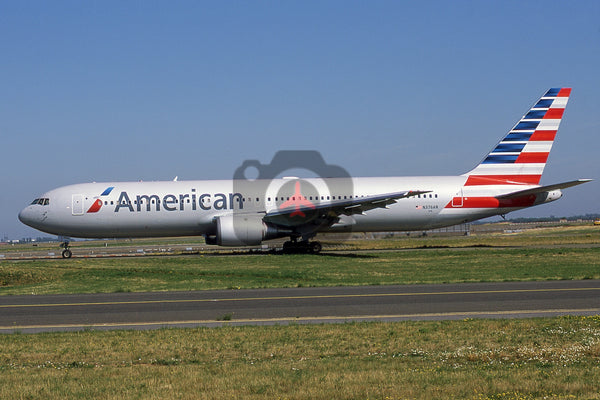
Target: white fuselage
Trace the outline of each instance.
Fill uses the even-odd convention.
[[[215,231],[215,217],[236,213],[262,215],[276,209],[294,193],[288,179],[277,179],[269,181],[242,181],[226,180],[90,183],[66,186],[46,192],[41,198],[48,201],[28,206],[19,214],[19,218],[28,225],[45,232],[69,237],[98,238],[177,236],[207,235]],[[361,214],[340,217],[339,221],[322,231],[352,231],[359,232],[424,230],[458,224],[505,213],[534,204],[504,207],[480,201],[474,208],[469,198],[485,199],[514,190],[514,186],[463,187],[467,176],[440,176],[436,177],[378,177],[343,179],[339,178],[320,178],[302,179],[303,185],[312,187],[310,201],[316,203],[404,190],[422,190],[428,193],[401,199],[385,208],[376,208]],[[524,189],[536,186],[520,186]]]

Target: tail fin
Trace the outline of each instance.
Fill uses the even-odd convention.
[[[533,185],[539,184],[547,159],[571,92],[571,88],[552,88],[546,92],[529,111],[497,145],[478,166],[463,176],[469,176],[464,186],[506,184]]]

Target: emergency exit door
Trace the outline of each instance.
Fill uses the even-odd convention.
[[[84,214],[83,195],[79,194],[75,194],[73,195],[72,196],[72,215],[82,215]]]

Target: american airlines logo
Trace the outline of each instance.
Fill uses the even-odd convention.
[[[101,208],[103,204],[103,202],[101,198],[100,197],[104,196],[108,196],[112,191],[115,187],[109,187],[100,195],[99,199],[98,197],[89,209],[88,209],[87,213],[94,213],[98,212]]]
[[[154,211],[161,211],[161,206],[164,211],[184,211],[187,207],[194,211],[198,209],[207,210],[244,209],[244,196],[240,193],[219,193],[211,194],[209,193],[197,194],[193,188],[189,194],[167,194],[162,197],[156,194],[147,194],[131,196],[124,190],[120,194],[114,212],[118,212],[125,209],[131,212]],[[286,201],[279,206],[280,209],[294,208],[294,211],[289,215],[292,217],[296,216],[305,217],[305,213],[301,209],[301,207],[315,209],[315,205],[304,196],[300,191],[300,183],[298,180],[295,184],[295,191],[292,196],[288,196]],[[99,197],[92,205],[87,212],[92,213],[98,212],[102,206],[103,202]],[[101,196],[108,195],[113,188],[109,188],[108,194],[106,191]]]
[[[191,193],[177,194],[167,194],[161,197],[157,194],[147,194],[131,196],[124,190],[120,194],[114,212],[119,212],[124,209],[130,212],[155,211],[161,211],[161,209],[168,211],[183,211],[190,208],[194,211],[198,209],[205,210],[223,210],[228,209],[233,210],[234,206],[238,209],[243,209],[243,195],[240,193],[217,193],[213,194],[207,193],[197,194],[195,189],[191,189]]]
[[[161,209],[167,211],[183,211],[187,209],[196,210],[223,210],[244,209],[244,197],[240,192],[232,193],[204,193],[200,194],[196,193],[196,189],[191,189],[191,193],[175,194],[167,194],[163,196],[156,194],[141,194],[131,195],[125,191],[121,192],[115,206],[114,212],[120,212],[123,208],[130,212],[155,211],[161,211]],[[307,208],[314,209],[315,205],[304,196],[300,190],[300,183],[298,180],[295,184],[295,191],[293,195],[287,197],[287,201],[279,205],[279,209],[295,208],[290,215],[292,217],[296,216],[305,217],[305,213],[300,208],[306,209]],[[98,213],[104,204],[102,197],[107,196],[111,193],[114,187],[109,187],[97,198],[87,211],[87,213]]]

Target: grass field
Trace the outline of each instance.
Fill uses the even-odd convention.
[[[61,259],[21,261],[0,261],[0,294],[39,294],[221,289],[399,284],[574,279],[600,279],[600,238],[600,228],[549,229],[515,235],[485,235],[477,237],[464,237],[349,241],[342,244],[349,252],[314,255],[283,255],[263,254],[164,256],[135,258]],[[368,243],[374,250],[362,250]]]
[[[420,399],[447,398],[486,399],[600,399],[600,316],[509,320],[480,320],[273,326],[257,326],[139,331],[89,331],[57,333],[0,335],[0,398],[15,399],[61,398],[104,399],[138,398],[143,399]],[[108,292],[130,291],[349,285],[372,285],[456,282],[565,279],[600,279],[600,229],[578,228],[545,229],[511,235],[447,238],[400,238],[342,243],[349,253],[317,255],[233,255],[19,261],[0,261],[0,294]]]
[[[504,247],[502,242],[496,239],[496,247],[439,247],[443,241],[436,239],[437,245],[428,244],[422,249],[362,251],[316,255],[197,255],[172,257],[116,258],[55,260],[0,261],[0,294],[38,294],[225,289],[357,285],[373,285],[464,282],[581,279],[600,279],[600,246],[570,244],[546,246]]]
[[[237,327],[135,331],[52,333],[33,335],[0,335],[0,398],[12,399],[43,398],[117,399],[126,398],[161,399],[413,399],[456,398],[477,399],[600,398],[600,317],[564,317],[549,319],[510,320],[480,320],[386,323],[360,323],[309,326]]]

